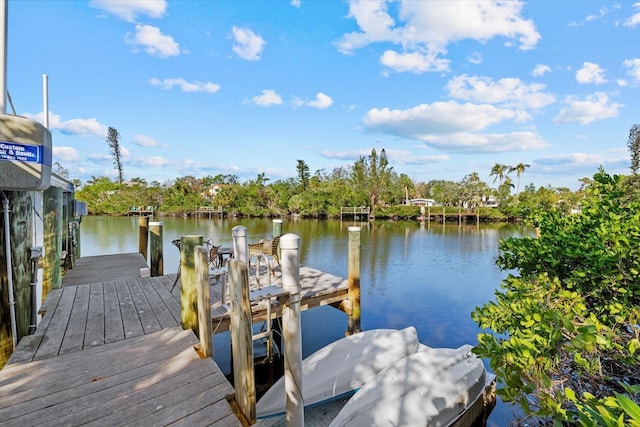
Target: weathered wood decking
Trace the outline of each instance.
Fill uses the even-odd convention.
[[[121,256],[89,257],[76,265],[75,278],[66,276],[62,288],[51,291],[40,311],[45,314],[34,335],[23,337],[6,367],[0,370],[0,425],[77,425],[86,423],[98,425],[149,425],[188,424],[241,425],[225,397],[234,391],[213,359],[200,359],[192,346],[198,341],[192,331],[183,331],[180,326],[180,281],[174,288],[175,274],[156,277],[139,277],[141,255],[126,254]],[[302,310],[325,304],[339,304],[348,296],[347,280],[307,267],[301,267]],[[221,300],[221,284],[214,282],[211,288],[212,323],[215,334],[229,329],[229,309]],[[252,306],[254,322],[266,319],[265,302]]]
[[[126,253],[124,254],[116,254],[97,256],[84,257],[77,260],[74,268],[67,271],[62,279],[62,285],[66,286],[109,281],[130,277],[140,277],[140,268],[149,268],[143,256],[138,253]]]
[[[61,425],[169,425],[198,425],[241,426],[225,398],[233,389],[212,359],[200,359],[193,347],[197,340],[191,331],[186,331],[178,326],[130,339],[29,363],[12,363],[0,371],[0,423],[4,426]]]

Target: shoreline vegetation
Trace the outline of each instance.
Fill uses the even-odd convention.
[[[448,222],[511,222],[520,221],[537,208],[549,209],[556,208],[568,213],[578,210],[588,179],[583,179],[581,189],[575,192],[565,187],[536,187],[532,184],[527,185],[520,191],[521,176],[529,165],[523,163],[513,166],[495,164],[487,177],[493,177],[493,187],[481,179],[480,174],[474,171],[460,181],[434,180],[427,182],[413,182],[407,175],[396,173],[388,163],[384,148],[379,155],[374,148],[369,156],[363,156],[351,166],[337,168],[330,172],[319,170],[312,175],[305,160],[297,160],[297,177],[272,182],[263,172],[253,179],[241,183],[236,175],[219,175],[200,178],[186,176],[160,183],[156,181],[149,183],[144,178],[134,178],[125,182],[115,181],[108,177],[94,177],[76,190],[76,199],[86,202],[90,214],[105,215],[127,215],[140,213],[130,208],[139,206],[150,207],[160,216],[193,216],[197,207],[222,208],[225,216],[236,217],[286,217],[340,219],[342,207],[369,207],[371,218],[398,220],[442,220],[443,213]],[[423,199],[422,206],[414,205],[416,199]],[[517,180],[515,185],[509,173],[515,173]]]

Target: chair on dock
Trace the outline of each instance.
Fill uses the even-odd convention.
[[[180,278],[181,267],[181,263],[179,261],[176,277],[173,284],[170,292],[172,292]],[[176,246],[179,251],[181,251],[181,239],[176,239],[171,242],[174,246]]]
[[[208,264],[209,274],[210,278],[215,278],[217,284],[222,276],[223,279],[223,290],[225,286],[224,279],[228,273],[228,267],[221,253],[219,253],[220,245],[214,245],[210,238],[206,243],[209,248],[209,255]]]
[[[262,240],[257,243],[248,243],[249,253],[249,267],[251,267],[251,261],[253,258],[257,258],[256,265],[256,274],[259,275],[260,262],[260,258],[264,258],[267,263],[267,267],[275,278],[275,267],[280,266],[280,262],[278,252],[279,241],[281,236],[275,236],[272,240]]]

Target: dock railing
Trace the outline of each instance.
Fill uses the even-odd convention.
[[[341,221],[344,216],[350,216],[357,217],[361,215],[366,217],[368,219],[370,215],[370,206],[361,206],[357,207],[341,207],[340,216]]]
[[[195,211],[195,216],[206,215],[210,217],[214,215],[218,215],[223,218],[224,212],[224,208],[220,205],[216,207],[210,206],[196,206]]]

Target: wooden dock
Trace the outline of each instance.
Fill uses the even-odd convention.
[[[200,359],[194,349],[197,339],[191,331],[183,331],[180,325],[180,281],[174,286],[176,274],[154,277],[140,277],[139,253],[121,256],[90,257],[78,262],[74,274],[63,281],[63,287],[50,292],[41,310],[45,314],[34,335],[23,337],[6,367],[0,370],[0,425],[64,425],[95,424],[122,425],[126,424],[149,425],[187,424],[242,425],[226,399],[234,391],[213,359]],[[301,310],[327,304],[340,305],[348,296],[347,280],[307,267],[301,267],[300,272],[302,290]],[[228,306],[221,301],[221,284],[214,281],[210,289],[213,331],[218,333],[228,330],[230,322]],[[266,319],[266,302],[252,306],[254,323]],[[118,270],[113,266],[119,263],[128,264]],[[277,307],[272,316],[278,315]]]
[[[194,213],[195,216],[205,216],[209,217],[217,215],[221,218],[224,216],[224,210],[222,206],[213,207],[211,206],[196,206]]]

